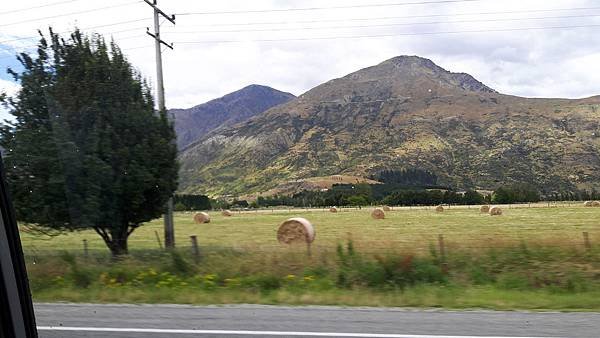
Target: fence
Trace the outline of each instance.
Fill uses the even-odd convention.
[[[335,253],[338,244],[344,244],[351,240],[357,251],[366,254],[402,253],[421,254],[426,254],[434,251],[444,259],[447,254],[454,252],[481,251],[496,249],[506,249],[519,247],[524,245],[533,247],[548,248],[554,248],[587,252],[600,247],[598,238],[594,243],[592,235],[589,231],[583,231],[569,238],[539,238],[524,236],[497,236],[493,234],[475,239],[463,233],[437,234],[430,233],[419,243],[409,240],[367,241],[355,238],[352,234],[348,234],[346,238],[340,238],[337,243],[323,244],[314,244],[308,247],[304,245],[284,245],[280,244],[260,245],[243,244],[231,246],[201,245],[197,235],[191,235],[188,243],[181,243],[177,248],[178,252],[186,254],[197,263],[202,261],[203,256],[225,254],[252,256],[259,255],[283,255],[304,253],[317,256]],[[27,259],[33,262],[43,257],[56,257],[62,255],[66,252],[85,259],[92,258],[106,258],[111,255],[107,248],[90,248],[87,239],[82,239],[81,249],[68,248],[64,250],[54,249],[37,249],[33,247],[25,247],[24,252]],[[139,249],[133,248],[129,251],[132,256],[146,258],[167,253],[159,240],[155,249]]]
[[[243,209],[232,209],[231,211],[238,214],[259,213],[278,213],[282,212],[292,213],[300,210],[304,211],[329,212],[329,207],[310,207],[277,206],[275,207],[247,208]],[[537,208],[563,208],[583,206],[583,201],[546,201],[544,202],[523,203],[503,204],[492,204],[508,209]],[[390,206],[392,211],[397,210],[432,210],[436,208],[436,206],[426,205],[417,205],[413,206]],[[379,205],[369,205],[367,206],[337,206],[338,212],[356,211],[376,207]],[[475,209],[480,207],[482,205],[466,205],[444,204],[442,206],[452,209]],[[184,211],[184,213],[192,214],[196,211]]]

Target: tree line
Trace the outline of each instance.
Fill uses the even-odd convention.
[[[532,186],[524,184],[503,186],[496,189],[488,196],[474,190],[458,191],[441,187],[436,188],[410,187],[394,184],[363,184],[337,184],[325,191],[304,191],[291,195],[259,196],[255,201],[235,200],[229,202],[225,201],[212,199],[202,195],[184,195],[176,196],[176,201],[181,204],[177,209],[182,210],[202,210],[230,208],[252,208],[282,206],[299,207],[361,206],[374,205],[413,206],[447,204],[473,205],[494,203],[499,204],[538,202],[542,200],[539,192]],[[558,196],[579,197],[583,200],[592,199],[600,199],[600,193],[594,192],[584,192],[564,194]],[[595,196],[595,198],[586,198]]]

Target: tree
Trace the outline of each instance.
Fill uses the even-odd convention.
[[[42,34],[36,56],[17,55],[24,69],[21,73],[8,70],[22,86],[15,98],[7,100],[15,120],[2,126],[0,133],[0,145],[6,149],[7,177],[19,221],[61,231],[93,229],[100,235],[114,256],[128,253],[127,239],[136,228],[162,214],[165,203],[177,188],[177,171],[175,137],[173,128],[164,111],[156,112],[149,88],[127,60],[114,42],[107,45],[101,36],[85,36],[77,29],[67,40],[50,31],[50,44]]]

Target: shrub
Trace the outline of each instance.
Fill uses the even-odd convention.
[[[416,258],[411,255],[402,256],[396,255],[376,256],[374,260],[367,260],[354,251],[352,242],[348,242],[346,252],[340,244],[337,251],[340,265],[337,277],[337,285],[341,287],[363,286],[374,287],[397,287],[401,289],[420,283],[446,283],[447,280],[442,271],[433,261],[421,258]]]
[[[261,275],[246,277],[241,279],[241,286],[247,288],[253,289],[257,289],[261,291],[271,291],[279,288],[283,285],[281,279],[273,275],[268,275]]]
[[[171,257],[170,255],[171,261],[170,269],[173,273],[177,274],[188,275],[193,271],[191,264],[184,258],[182,254],[174,250],[172,251],[171,252]]]

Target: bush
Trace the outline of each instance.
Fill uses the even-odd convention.
[[[402,289],[420,283],[446,283],[447,279],[441,269],[431,259],[417,258],[411,255],[401,256],[396,255],[376,256],[374,260],[367,260],[355,252],[351,241],[348,243],[346,252],[340,244],[337,251],[340,265],[337,277],[337,285],[341,287],[363,286],[372,287],[396,287]]]
[[[69,275],[70,279],[72,279],[73,283],[73,285],[79,288],[88,288],[92,283],[94,279],[92,271],[85,269],[75,268]]]
[[[278,289],[282,286],[282,281],[280,278],[273,275],[259,275],[255,276],[246,277],[241,279],[240,284],[243,287],[253,289],[257,289],[261,291],[270,291]]]
[[[184,258],[182,254],[174,250],[170,252],[171,264],[168,270],[169,270],[176,274],[189,275],[193,269],[190,263]]]
[[[182,202],[178,202],[174,204],[174,210],[180,212],[180,211],[184,211],[188,210],[188,209],[185,204],[181,203]]]

